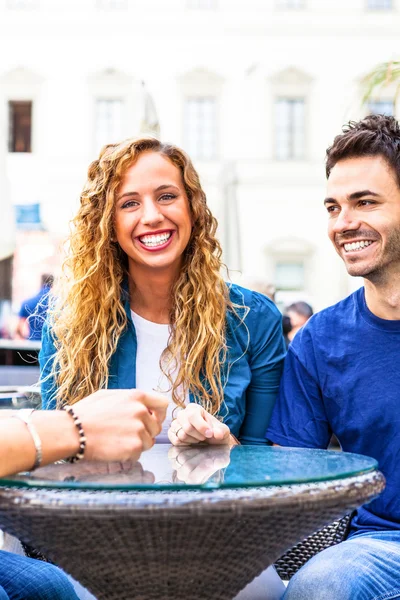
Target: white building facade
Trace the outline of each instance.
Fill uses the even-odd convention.
[[[390,87],[372,101],[371,107],[361,106],[361,77],[379,62],[395,59],[400,30],[400,0],[149,0],[0,0],[0,128],[3,159],[0,163],[0,196],[2,212],[10,201],[22,213],[32,205],[40,206],[41,222],[53,240],[67,235],[69,221],[76,208],[88,165],[103,144],[138,135],[143,130],[160,131],[160,139],[180,145],[189,152],[198,170],[212,209],[219,221],[225,259],[234,279],[240,281],[240,273],[275,284],[281,304],[305,298],[318,310],[343,298],[362,282],[350,279],[326,236],[327,217],[323,204],[325,190],[324,151],[347,120],[358,119],[370,111],[396,112]],[[37,281],[19,266],[16,301],[36,291]]]

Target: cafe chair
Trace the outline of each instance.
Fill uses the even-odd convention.
[[[41,394],[40,387],[35,385],[27,386],[14,386],[0,385],[0,409],[15,409],[28,408],[41,409]]]
[[[346,539],[349,529],[352,514],[349,514],[339,520],[334,522],[313,534],[293,547],[277,560],[274,566],[280,577],[287,582],[308,560],[321,551]]]

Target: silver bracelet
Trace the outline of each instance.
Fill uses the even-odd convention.
[[[24,422],[26,425],[34,443],[36,453],[35,456],[35,461],[33,466],[31,470],[35,470],[41,465],[42,459],[42,445],[41,440],[36,428],[30,420],[31,416],[35,409],[18,409],[12,416]]]

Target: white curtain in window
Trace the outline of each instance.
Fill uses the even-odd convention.
[[[185,148],[191,157],[203,160],[210,160],[216,157],[216,144],[217,134],[216,129],[217,125],[216,120],[216,99],[213,97],[190,97],[185,100],[184,113],[184,144]]]
[[[298,9],[303,8],[305,3],[304,0],[277,0],[277,4],[278,8],[289,9]]]
[[[367,5],[368,9],[384,9],[382,10],[391,9],[392,7],[392,0],[367,0]]]
[[[278,160],[284,160],[303,159],[305,152],[305,102],[303,98],[278,98],[276,102],[276,114],[275,155]]]
[[[95,135],[96,149],[99,150],[106,144],[113,143],[121,141],[123,134],[122,121],[123,103],[121,99],[96,99],[95,126]]]

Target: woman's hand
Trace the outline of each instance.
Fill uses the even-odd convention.
[[[176,472],[178,480],[190,484],[202,484],[208,481],[213,477],[217,479],[223,477],[224,469],[229,465],[231,448],[227,445],[219,445],[212,448],[195,446],[194,447],[176,446],[170,448],[168,455],[172,467]]]
[[[168,432],[169,441],[174,445],[186,445],[197,444],[203,442],[210,444],[229,444],[234,443],[230,435],[230,431],[228,426],[222,423],[198,404],[191,403],[184,409],[179,412],[177,416],[172,422]]]

